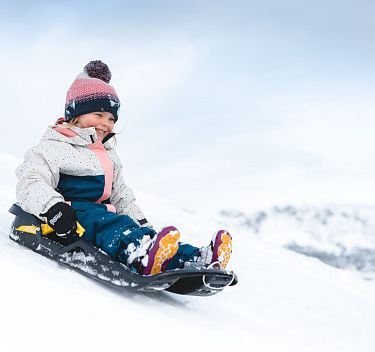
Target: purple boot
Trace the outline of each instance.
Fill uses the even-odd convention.
[[[164,228],[154,237],[153,242],[148,251],[148,254],[142,260],[143,268],[139,271],[143,275],[154,275],[164,271],[168,263],[171,259],[178,251],[180,234],[178,230],[172,226]]]
[[[228,232],[224,230],[219,230],[213,237],[209,245],[204,247],[200,249],[200,257],[197,261],[202,262],[205,264],[215,266],[215,264],[221,268],[219,269],[225,269],[230,259],[232,251],[232,237]]]

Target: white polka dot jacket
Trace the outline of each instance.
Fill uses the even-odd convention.
[[[139,225],[143,227],[152,227],[139,207],[135,202],[134,192],[125,184],[122,172],[122,164],[115,150],[108,141],[104,143],[98,141],[95,128],[87,128],[50,126],[39,143],[25,154],[24,162],[17,168],[16,173],[18,180],[16,191],[17,199],[22,209],[36,216],[45,222],[45,218],[41,214],[46,213],[51,206],[62,201],[72,205],[74,209],[86,211],[98,207],[102,207],[109,211],[128,216]]]

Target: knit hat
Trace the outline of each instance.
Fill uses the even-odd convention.
[[[111,77],[111,72],[106,64],[99,60],[89,62],[84,68],[84,71],[77,76],[67,92],[65,106],[65,121],[69,121],[83,114],[102,111],[112,113],[116,122],[118,118],[118,114],[120,105],[120,101],[114,88],[109,84]]]

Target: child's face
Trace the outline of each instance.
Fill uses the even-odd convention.
[[[112,131],[114,126],[115,120],[112,114],[108,112],[93,112],[91,113],[83,114],[78,117],[78,122],[80,127],[83,128],[91,127],[95,127],[98,138],[100,141]]]

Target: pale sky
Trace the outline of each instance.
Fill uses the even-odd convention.
[[[125,165],[125,178],[137,195],[137,190],[155,193],[192,209],[207,208],[232,208],[251,209],[276,204],[309,202],[372,203],[375,198],[375,119],[374,85],[375,79],[375,1],[275,1],[107,1],[11,2],[0,0],[0,41],[2,45],[0,90],[1,100],[0,113],[4,124],[0,151],[21,158],[26,150],[38,142],[47,126],[63,114],[65,95],[70,84],[89,60],[98,59],[105,61],[112,71],[112,82],[122,102],[118,126],[118,151]]]

